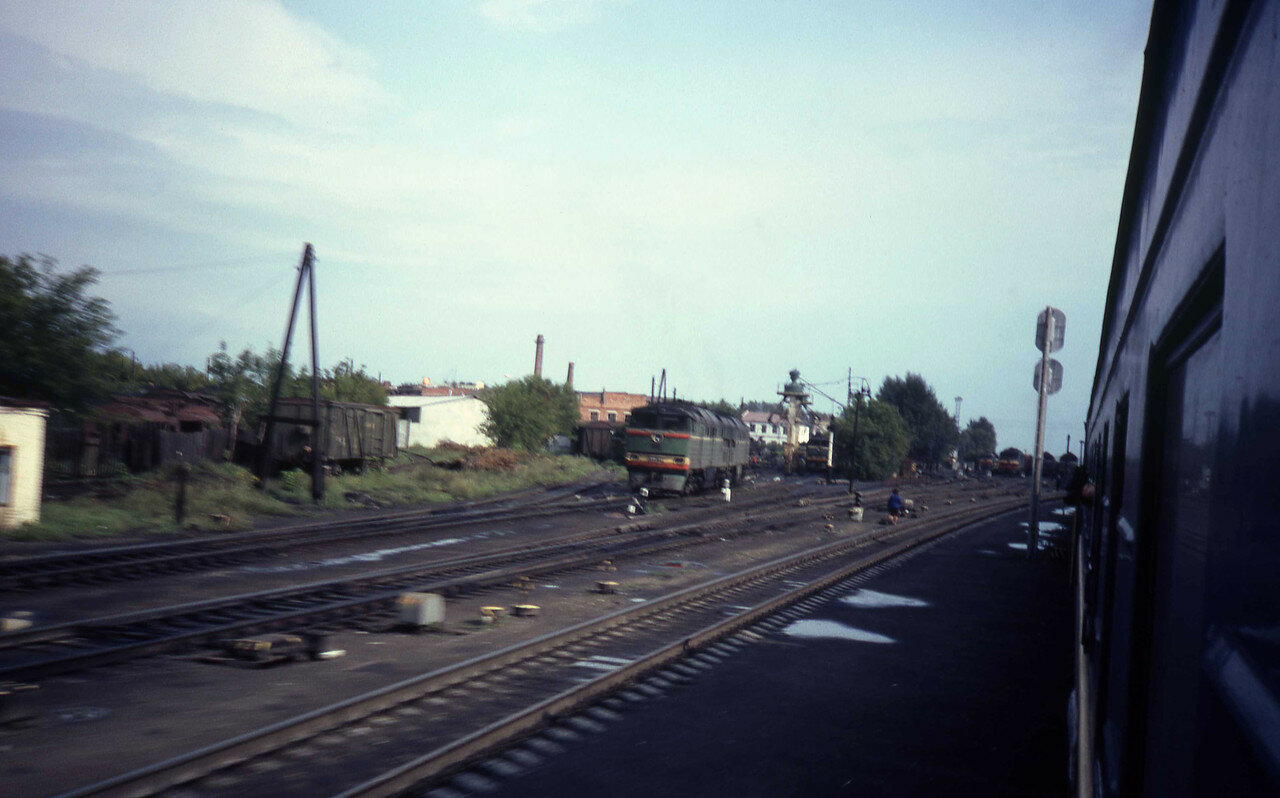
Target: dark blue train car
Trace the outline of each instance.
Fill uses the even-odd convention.
[[[1087,426],[1086,466],[1097,495],[1078,510],[1082,523],[1077,562],[1076,787],[1080,795],[1127,796],[1280,795],[1280,1],[1155,3]]]

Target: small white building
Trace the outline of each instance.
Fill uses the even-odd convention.
[[[12,528],[40,521],[46,429],[48,409],[23,400],[0,397],[0,528]]]
[[[402,448],[417,445],[429,448],[446,441],[469,446],[492,446],[492,441],[479,429],[488,419],[487,405],[471,393],[459,392],[453,395],[395,395],[388,397],[389,404],[398,410],[400,417],[397,422],[397,445]]]
[[[772,443],[782,445],[787,442],[787,419],[785,413],[760,411],[744,411],[741,416],[748,429],[749,434],[752,440],[767,444]],[[811,429],[808,424],[802,421],[797,421],[797,444],[807,443],[810,437]]]

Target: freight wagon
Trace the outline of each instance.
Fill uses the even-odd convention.
[[[320,403],[320,435],[324,462],[348,468],[359,468],[371,461],[394,457],[396,453],[396,423],[398,416],[395,408],[323,399]],[[271,460],[279,467],[304,466],[311,462],[314,426],[311,399],[281,399],[276,413],[277,419],[269,445]],[[299,420],[291,424],[290,419]]]

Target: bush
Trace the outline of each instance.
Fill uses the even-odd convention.
[[[500,447],[522,449],[530,452],[541,451],[549,440],[557,434],[569,434],[578,418],[578,403],[576,393],[566,385],[552,383],[539,377],[529,377],[485,390],[480,396],[488,408],[489,418],[480,429]]]

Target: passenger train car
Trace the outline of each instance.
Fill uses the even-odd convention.
[[[654,403],[633,410],[626,430],[625,459],[630,487],[634,490],[644,487],[671,492],[692,493],[714,486],[727,477],[734,486],[741,480],[742,472],[749,460],[749,432],[741,419],[686,402],[671,401]]]
[[[1076,563],[1077,675],[1074,694],[1077,795],[1113,796],[1280,795],[1280,0],[1155,3],[1087,425],[1086,466],[1096,495],[1081,499]]]

